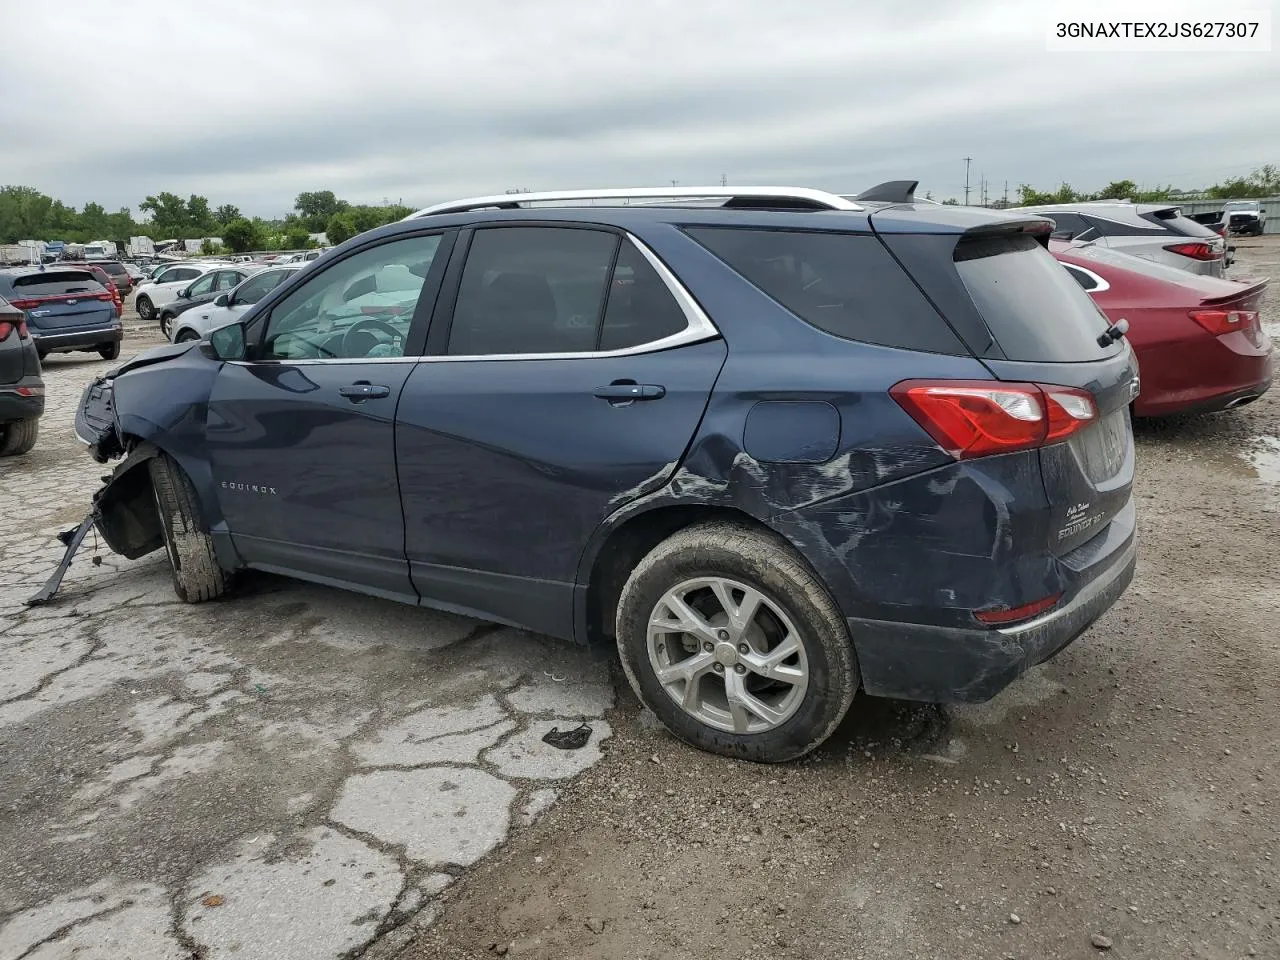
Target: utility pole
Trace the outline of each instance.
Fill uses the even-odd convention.
[[[1004,190],[1003,201],[1006,208],[1008,207],[1008,183],[1007,178],[1004,182]]]
[[[722,174],[720,180],[722,187],[727,185],[727,174]]]
[[[965,186],[965,206],[969,205],[970,185],[970,165],[972,158],[967,156],[964,158],[966,163]]]
[[[981,199],[981,205],[985,208],[988,204],[987,183],[984,173],[980,173]]]
[[[674,187],[678,186],[678,180],[674,179],[671,180],[671,185]]]

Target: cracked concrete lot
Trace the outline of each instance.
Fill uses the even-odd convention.
[[[552,805],[562,784],[600,758],[614,696],[603,656],[509,629],[277,578],[252,577],[228,601],[191,607],[176,601],[162,552],[130,563],[87,541],[54,604],[29,610],[21,604],[46,578],[62,552],[53,535],[80,520],[105,468],[90,461],[70,430],[83,385],[111,365],[67,354],[47,360],[48,408],[33,454],[0,464],[0,646],[7,669],[0,676],[0,960],[236,958],[313,959],[389,952],[433,920],[435,900],[462,872]],[[551,726],[572,726],[585,715],[594,729],[585,749],[560,752],[540,740]]]

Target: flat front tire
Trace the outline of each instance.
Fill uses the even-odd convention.
[[[635,693],[679,739],[710,752],[760,762],[783,762],[804,755],[827,739],[845,716],[859,684],[858,666],[846,624],[825,588],[790,545],[774,534],[733,523],[715,522],[686,527],[658,545],[637,566],[623,588],[616,615],[616,633],[621,662]]]
[[[203,528],[196,493],[188,477],[178,464],[166,455],[162,454],[148,461],[165,546],[171,565],[175,592],[179,598],[188,603],[204,602],[222,596],[229,584],[229,576],[218,564],[212,538]]]

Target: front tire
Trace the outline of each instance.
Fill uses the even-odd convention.
[[[167,339],[171,339],[171,327],[174,316],[162,310],[159,316],[159,326],[162,333]]]
[[[765,763],[785,762],[810,752],[831,735],[851,705],[859,680],[857,661],[844,619],[823,585],[790,545],[775,535],[735,523],[713,522],[688,527],[662,542],[639,563],[624,586],[616,614],[616,632],[621,663],[636,694],[681,741],[714,753]]]
[[[0,456],[18,456],[28,453],[34,446],[38,437],[38,419],[24,419],[0,426]]]
[[[104,344],[97,349],[102,359],[110,361],[118,358],[120,354],[120,341],[115,341],[108,344]]]
[[[148,322],[155,318],[156,311],[149,297],[141,295],[136,298],[135,304],[135,308],[141,319]]]
[[[160,454],[148,462],[166,550],[171,564],[175,594],[184,602],[195,603],[212,600],[222,595],[229,586],[229,575],[218,564],[212,538],[203,528],[196,493],[188,477],[178,464],[166,455]]]
[[[174,340],[175,343],[182,343],[195,341],[200,339],[200,336],[195,332],[189,329],[183,329]]]

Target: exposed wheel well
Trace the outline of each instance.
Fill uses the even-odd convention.
[[[595,559],[588,583],[587,602],[588,642],[612,641],[615,631],[614,614],[623,586],[639,561],[659,543],[676,532],[693,524],[708,521],[733,521],[759,530],[772,532],[766,525],[740,510],[725,507],[679,505],[659,508],[642,513],[626,521],[610,533]]]

